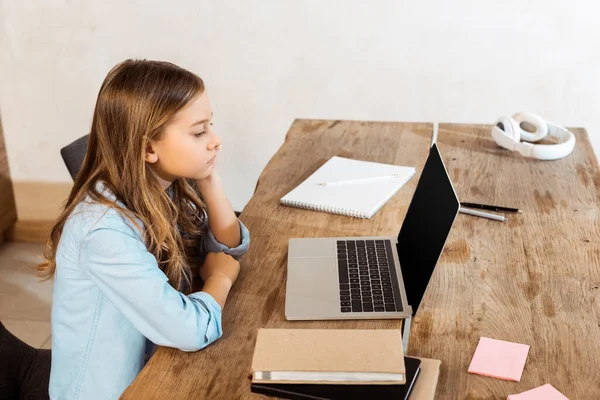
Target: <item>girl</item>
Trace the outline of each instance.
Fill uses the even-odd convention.
[[[45,262],[39,268],[41,275],[55,278],[52,312],[52,360],[49,390],[51,399],[117,399],[145,364],[147,339],[154,344],[190,351],[200,350],[221,336],[221,311],[239,271],[238,259],[249,249],[249,233],[232,210],[215,167],[221,142],[211,127],[212,110],[202,80],[194,74],[168,62],[126,60],[112,69],[101,86],[95,109],[86,157],[62,213],[52,230],[47,246]],[[203,291],[193,292],[192,278],[196,271],[203,280]]]

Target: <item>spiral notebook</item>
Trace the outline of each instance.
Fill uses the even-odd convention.
[[[360,218],[371,218],[415,173],[414,167],[392,165],[346,158],[335,156],[330,159],[299,185],[280,199],[281,204],[288,206],[350,216]]]

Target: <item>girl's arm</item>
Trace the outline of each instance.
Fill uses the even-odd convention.
[[[204,179],[196,181],[198,187],[206,204],[209,224],[210,229],[216,239],[221,243],[231,248],[234,248],[240,245],[241,241],[240,224],[225,193],[221,180],[217,173],[213,172],[210,176]]]
[[[227,285],[216,279],[207,289],[212,290],[212,294],[206,291],[193,293],[187,296],[174,289],[169,283],[166,275],[159,269],[156,259],[148,252],[142,239],[132,228],[126,225],[121,216],[105,217],[86,236],[81,247],[80,264],[82,271],[93,281],[103,294],[105,299],[111,303],[146,337],[156,344],[180,349],[186,351],[196,351],[205,347],[222,336],[221,319],[222,305],[228,292]],[[215,300],[213,293],[220,299]]]

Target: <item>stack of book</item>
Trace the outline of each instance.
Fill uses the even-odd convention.
[[[436,360],[404,356],[403,352],[401,332],[397,330],[323,329],[259,329],[252,364],[252,392],[289,399],[333,400],[342,399],[363,399],[367,398],[392,399],[428,400],[434,398],[441,362]]]

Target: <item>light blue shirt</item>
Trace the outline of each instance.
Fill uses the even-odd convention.
[[[147,340],[157,345],[172,347],[185,351],[198,351],[222,336],[220,305],[206,292],[198,292],[186,296],[171,286],[166,275],[160,270],[154,256],[148,252],[139,230],[117,211],[109,207],[88,201],[79,203],[66,222],[57,250],[52,311],[52,360],[49,391],[51,399],[117,399],[133,380],[144,366]],[[224,252],[238,259],[248,250],[250,237],[247,228],[239,221],[242,241],[238,247],[230,248],[217,241],[207,225],[207,233],[199,243],[202,252]]]

